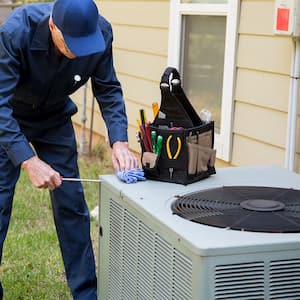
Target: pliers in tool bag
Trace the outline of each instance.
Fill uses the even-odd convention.
[[[173,135],[169,135],[166,142],[166,147],[167,155],[170,160],[176,160],[178,157],[181,151],[182,146],[182,142],[180,137],[177,137],[177,149],[173,157],[170,146]],[[170,179],[174,178],[173,177],[174,168],[172,167],[169,168]]]
[[[181,138],[179,137],[177,137],[177,149],[174,155],[174,157],[172,154],[170,144],[173,137],[173,135],[169,135],[168,139],[167,137],[166,148],[167,154],[169,159],[171,159],[176,160],[178,157],[181,151],[182,143]]]

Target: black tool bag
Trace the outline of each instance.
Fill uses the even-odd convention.
[[[161,93],[161,103],[159,111],[154,120],[149,126],[151,132],[155,132],[157,136],[162,136],[162,144],[161,151],[155,152],[149,151],[149,147],[145,147],[143,140],[141,141],[142,151],[142,155],[141,159],[146,178],[160,181],[184,184],[184,185],[198,181],[216,173],[214,165],[217,152],[213,149],[214,145],[214,122],[210,121],[206,122],[202,121],[186,96],[181,86],[180,75],[176,69],[170,67],[165,70],[162,76],[160,85]]]

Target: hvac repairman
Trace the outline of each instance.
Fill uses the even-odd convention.
[[[15,186],[22,168],[27,172],[34,188],[49,188],[55,222],[65,268],[67,280],[74,299],[83,300],[97,299],[95,264],[90,235],[90,222],[88,209],[84,197],[82,185],[77,182],[62,182],[61,177],[79,177],[77,161],[77,147],[71,118],[77,111],[77,107],[68,96],[91,79],[94,96],[97,100],[107,127],[112,153],[112,163],[116,171],[136,168],[138,164],[134,155],[128,150],[127,135],[127,120],[121,86],[114,71],[112,52],[112,26],[98,12],[96,4],[91,0],[56,0],[55,2],[24,5],[14,10],[0,28],[0,250],[1,254],[9,223]],[[0,286],[0,300],[4,297]]]

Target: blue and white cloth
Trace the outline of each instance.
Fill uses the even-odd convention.
[[[142,169],[138,168],[135,168],[130,170],[124,171],[118,171],[116,172],[116,176],[122,181],[126,183],[135,183],[138,181],[142,181],[146,180],[145,175],[144,177],[144,172]]]

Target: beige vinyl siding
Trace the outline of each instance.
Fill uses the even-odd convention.
[[[136,140],[137,122],[139,115],[139,108],[145,108],[147,118],[152,120],[152,114],[151,103],[160,99],[159,81],[163,71],[167,63],[168,41],[169,11],[169,1],[108,1],[102,0],[97,2],[101,14],[112,23],[114,38],[113,46],[114,54],[114,62],[116,71],[123,88],[124,96],[129,124],[128,132],[129,138],[129,146],[135,151],[140,152],[140,148]],[[96,106],[96,113],[94,119],[94,130],[101,135],[106,135],[106,130],[99,112],[98,106]],[[78,91],[74,97],[79,105],[79,112],[74,118],[74,122],[80,123],[81,115],[80,95],[81,91]],[[89,100],[87,113],[88,123],[90,118],[90,104],[91,92],[89,87]]]
[[[285,75],[263,72],[256,70],[252,70],[243,68],[239,68],[237,72],[237,76],[235,97],[236,99],[253,105],[258,106],[266,107],[272,109],[286,112],[288,108],[287,96],[289,93],[289,77]]]
[[[0,0],[0,24],[1,24],[12,10],[12,1],[10,0]]]
[[[139,115],[139,109],[144,108],[148,119],[152,119],[151,103],[160,99],[159,82],[161,74],[167,63],[168,39],[169,9],[169,1],[104,1],[102,0],[99,7],[105,17],[111,21],[114,32],[114,55],[116,71],[123,87],[124,96],[126,104],[129,126],[128,130],[129,138],[129,143],[132,149],[139,152],[140,148],[136,140],[137,122]]]
[[[237,164],[242,166],[246,156],[247,158],[247,165],[277,165],[284,164],[284,158],[282,154],[282,149],[269,144],[263,143],[259,141],[240,135],[236,135],[235,140],[235,145],[233,155]],[[272,155],[269,154],[272,153]]]
[[[269,164],[284,165],[288,102],[290,81],[289,77],[293,45],[291,37],[277,36],[273,34],[273,22],[275,1],[262,0],[258,1],[250,0],[242,0],[241,5],[237,59],[237,64],[233,137],[232,165],[250,165]]]
[[[234,119],[234,132],[237,134],[269,144],[277,147],[284,148],[285,144],[286,127],[285,125],[286,115],[279,111],[252,105],[246,103],[236,102],[235,112]]]

